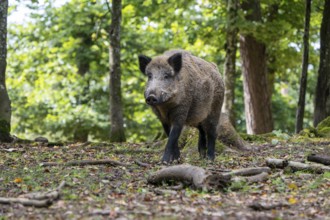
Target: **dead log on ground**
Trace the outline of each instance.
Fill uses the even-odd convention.
[[[310,154],[307,158],[308,161],[319,163],[326,165],[330,165],[330,156],[320,155],[314,154]]]
[[[266,161],[266,163],[269,167],[274,168],[280,168],[282,169],[287,167],[291,169],[293,172],[300,171],[306,171],[315,173],[319,173],[330,172],[330,167],[318,164],[312,163],[302,163],[300,162],[283,160],[281,159],[267,158]]]
[[[209,190],[214,189],[221,190],[229,186],[232,182],[239,181],[243,181],[251,183],[255,182],[264,181],[268,176],[268,172],[271,170],[267,167],[257,168],[248,168],[230,172],[226,173],[212,174],[200,167],[185,164],[183,165],[177,165],[164,168],[156,172],[151,174],[148,178],[148,182],[152,184],[159,184],[165,181],[178,181],[187,183],[191,184],[194,188],[198,189]],[[238,176],[242,174],[244,176]]]

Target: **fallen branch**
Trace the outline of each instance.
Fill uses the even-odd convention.
[[[300,171],[307,171],[315,173],[321,173],[328,172],[330,171],[330,167],[318,164],[310,163],[309,164],[293,161],[288,161],[280,159],[268,158],[266,159],[266,163],[269,167],[276,168],[282,168],[282,169],[286,167],[290,168],[293,172]]]
[[[289,207],[289,204],[287,203],[276,203],[270,204],[259,202],[254,202],[251,204],[247,206],[249,207],[256,211],[270,210],[284,207]]]
[[[214,189],[222,189],[226,187],[231,183],[235,181],[245,181],[249,183],[252,183],[266,180],[268,177],[268,172],[270,172],[270,168],[266,167],[248,168],[233,171],[228,173],[216,174],[212,174],[202,168],[186,164],[187,165],[179,165],[167,167],[160,170],[156,172],[151,174],[148,178],[148,182],[152,184],[159,184],[164,181],[176,181],[185,182],[190,184],[197,189],[209,190]]]
[[[251,176],[263,173],[268,173],[272,170],[268,167],[255,167],[251,168],[244,168],[236,170],[222,174],[224,176]]]
[[[314,154],[312,154],[308,156],[307,159],[309,161],[319,163],[326,165],[330,165],[330,156],[320,155]]]
[[[278,168],[282,169],[288,166],[289,162],[287,160],[281,159],[270,158],[266,158],[266,165],[270,167],[271,168]]]
[[[237,182],[241,182],[254,183],[266,181],[268,179],[269,175],[267,172],[261,172],[261,173],[250,176],[234,176],[236,177],[232,178],[232,181]]]
[[[45,162],[40,164],[40,166],[44,167],[47,166],[76,166],[93,165],[104,165],[121,166],[130,166],[129,164],[123,163],[118,161],[106,159],[107,160],[78,160],[70,161],[65,163],[49,162]]]
[[[50,200],[38,200],[23,198],[12,198],[0,197],[0,204],[8,204],[17,203],[21,204],[25,206],[32,206],[40,208],[41,207],[47,207],[51,205],[52,203],[52,201]]]
[[[17,203],[21,204],[25,206],[32,206],[40,208],[41,207],[47,207],[49,206],[56,200],[60,197],[60,190],[67,184],[63,181],[55,190],[52,190],[44,193],[42,192],[33,193],[25,194],[21,196],[18,198],[12,198],[0,197],[0,204],[8,204]]]
[[[208,190],[214,188],[222,189],[228,185],[230,177],[224,177],[220,175],[213,175],[202,168],[196,166],[188,165],[177,165],[175,166],[167,167],[160,170],[150,175],[147,182],[154,184],[158,184],[164,181],[169,181],[171,180],[189,183],[197,189],[201,189]]]

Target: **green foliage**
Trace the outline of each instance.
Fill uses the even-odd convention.
[[[74,132],[79,125],[90,132],[90,140],[108,140],[110,127],[108,112],[109,106],[109,92],[108,88],[109,74],[109,38],[108,33],[111,21],[111,15],[105,2],[100,0],[90,1],[69,0],[64,5],[56,6],[49,0],[41,4],[36,1],[27,4],[32,11],[27,22],[23,24],[9,24],[7,81],[13,109],[12,133],[24,138],[31,138],[42,135],[47,136],[51,139],[72,140]],[[128,141],[148,141],[162,130],[161,125],[145,103],[143,95],[146,78],[140,73],[137,63],[137,54],[153,56],[172,48],[183,48],[211,62],[215,62],[221,71],[223,67],[225,52],[226,5],[225,1],[149,0],[123,0],[121,41],[122,93],[124,109],[124,120]],[[268,70],[274,75],[273,95],[272,99],[275,129],[287,133],[294,132],[295,112],[298,94],[302,52],[302,34],[304,15],[303,1],[261,0],[262,22],[248,22],[243,18],[246,12],[239,10],[236,24],[241,33],[253,35],[267,45]],[[318,55],[319,27],[321,19],[321,9],[322,1],[314,1],[311,22],[311,44],[309,74],[306,101],[306,117],[304,122],[306,126],[311,125],[314,92],[318,63]],[[245,132],[245,122],[242,80],[240,66],[238,61],[238,78],[235,90],[236,96],[235,112],[237,117],[237,130]],[[84,65],[88,67],[84,74],[77,74],[83,69]],[[11,14],[15,9],[14,5],[10,10]]]
[[[326,118],[318,124],[317,128],[316,126],[317,134],[320,135],[322,137],[330,137],[330,117],[328,117]]]

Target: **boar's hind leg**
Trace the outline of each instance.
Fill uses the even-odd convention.
[[[215,142],[217,137],[216,126],[211,126],[207,131],[207,140],[208,144],[207,142],[208,147],[207,154],[207,158],[211,160],[214,160],[215,156]]]
[[[198,149],[200,156],[200,158],[205,158],[206,156],[206,152],[207,148],[206,147],[206,134],[201,124],[197,127],[199,131]]]
[[[175,124],[173,125],[172,125],[170,130],[169,137],[162,160],[162,161],[167,163],[171,162],[180,158],[180,152],[178,146],[178,140],[182,130],[183,126],[184,125]]]
[[[216,127],[217,129],[217,123],[213,123],[217,120],[212,119],[212,117],[210,117],[202,123],[203,127],[204,130],[206,134],[207,144],[207,159],[212,160],[214,160],[215,156],[215,143],[217,136],[217,132]]]

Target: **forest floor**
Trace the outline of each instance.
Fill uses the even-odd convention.
[[[163,150],[150,144],[113,144],[101,143],[69,144],[62,146],[50,146],[46,144],[35,143],[25,144],[13,143],[15,144],[0,144],[0,197],[11,198],[17,198],[25,194],[33,192],[46,192],[57,188],[63,180],[67,184],[60,190],[60,197],[47,207],[39,208],[23,205],[18,203],[0,204],[0,219],[330,219],[330,172],[319,174],[299,171],[295,173],[285,169],[272,169],[268,180],[259,183],[249,184],[243,182],[234,184],[222,191],[215,190],[208,192],[193,189],[188,186],[180,189],[166,184],[158,186],[148,184],[147,179],[149,174],[164,167],[159,161]],[[221,153],[217,154],[215,162],[211,163],[198,158],[197,147],[191,146],[188,150],[184,149],[181,155],[183,163],[199,166],[214,172],[225,171],[249,167],[265,166],[265,158],[269,157],[299,161],[305,161],[308,154],[313,153],[330,154],[330,140],[323,139],[295,142],[272,140],[273,144],[262,142],[252,144],[258,145],[261,150],[253,152],[239,152],[228,148]],[[74,160],[101,160],[111,159],[125,164],[73,166],[41,166],[45,162],[52,162],[63,163]],[[139,161],[151,165],[145,167],[146,164],[138,165]]]

